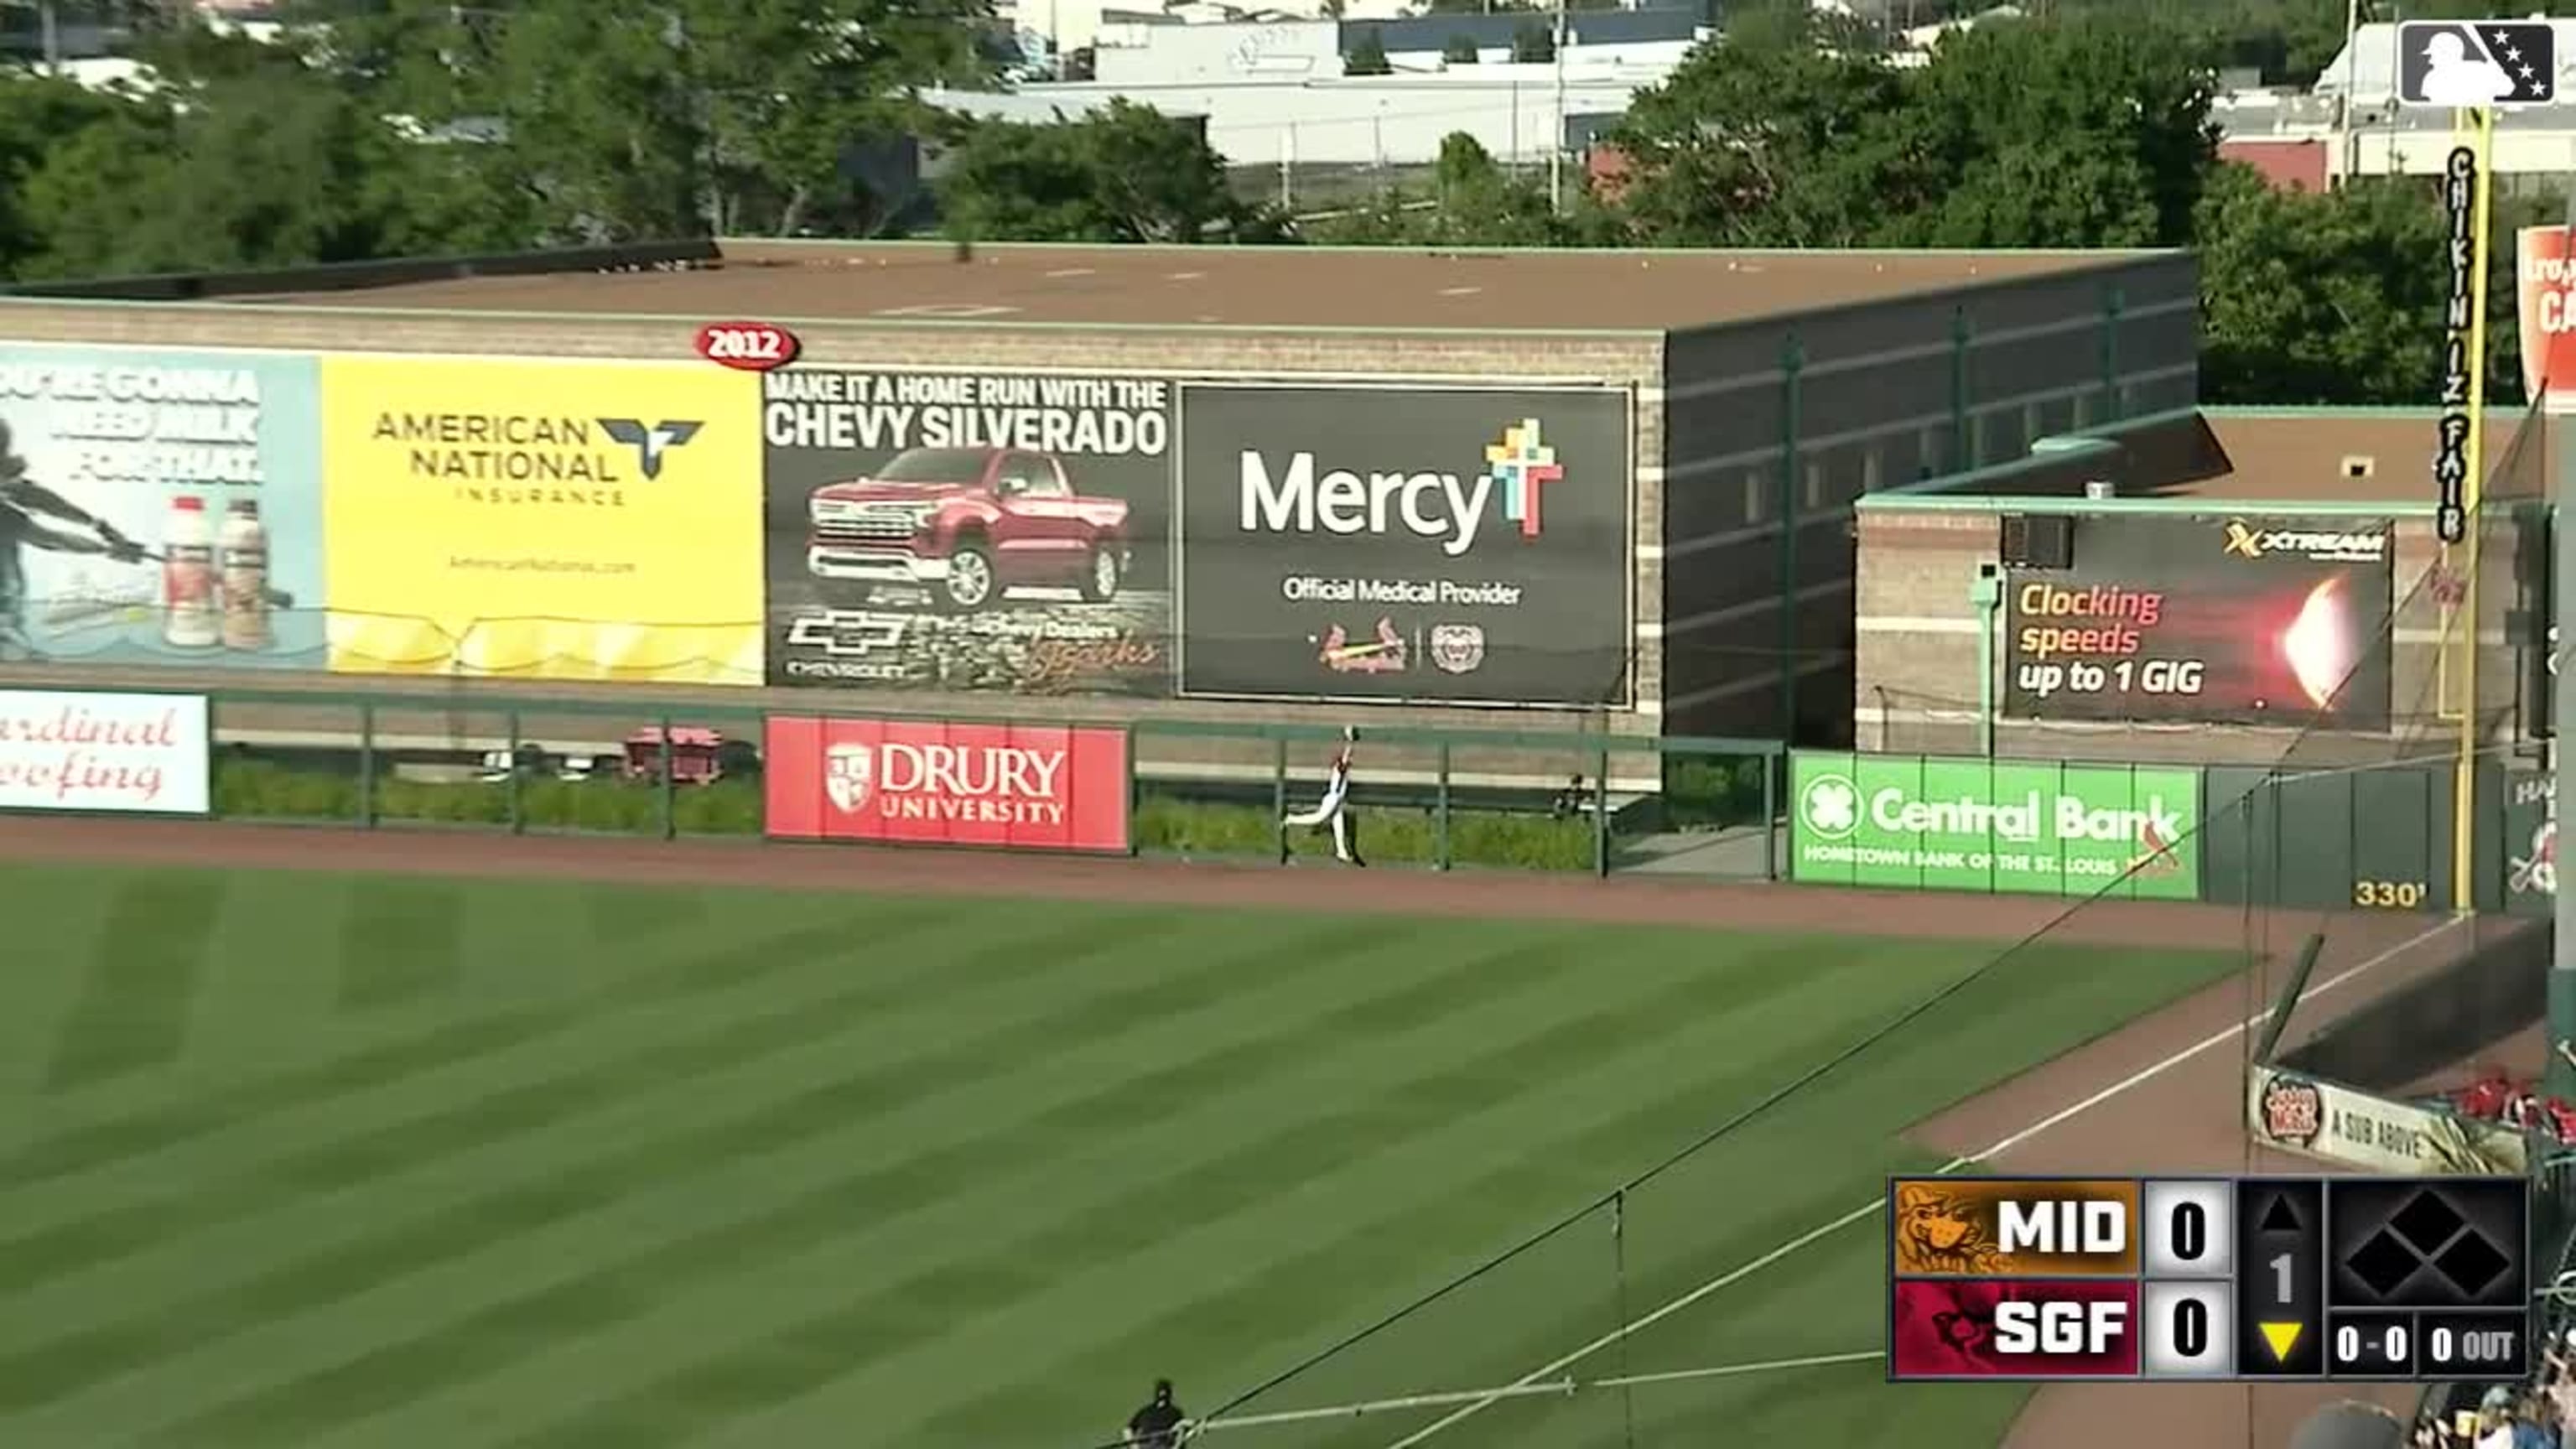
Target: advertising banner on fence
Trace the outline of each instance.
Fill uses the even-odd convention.
[[[769,682],[780,685],[1168,696],[1172,669],[1170,384],[1156,379],[1085,376],[863,372],[791,367],[763,378],[763,475],[766,501]]]
[[[1792,878],[1802,882],[1965,891],[2196,900],[2200,895],[2199,775],[2195,770],[2039,764],[1800,752],[1793,756]]]
[[[0,348],[0,660],[318,669],[325,661],[316,363],[309,357],[274,354],[71,348],[14,343]]]
[[[2526,398],[2540,399],[2545,386],[2551,402],[2576,393],[2576,313],[2571,313],[2570,302],[2576,302],[2576,255],[2570,255],[2571,230],[2562,223],[2521,228],[2517,234],[2518,332]]]
[[[2257,1065],[2247,1075],[2247,1118],[2252,1137],[2260,1144],[2377,1173],[2400,1175],[2521,1175],[2527,1168],[2527,1149],[2521,1132],[2500,1124],[2474,1121],[2422,1104],[2378,1097],[2320,1079]]]
[[[2307,724],[2323,713],[2343,728],[2384,728],[2391,712],[2388,625],[2392,596],[2393,537],[2386,519],[2104,516],[2078,521],[2071,570],[2010,568],[2005,593],[2005,711],[2021,718]]]
[[[765,730],[766,833],[773,838],[991,846],[1031,850],[1124,852],[1128,847],[1128,765],[1126,732],[1110,728],[771,717]]]
[[[1629,395],[1599,388],[1521,389],[1229,386],[1185,384],[1180,405],[1182,692],[1218,696],[1558,705],[1625,704],[1630,697]]]
[[[202,815],[210,811],[208,702],[204,696],[17,690],[0,691],[0,810]]]
[[[332,591],[331,668],[346,672],[757,685],[762,681],[758,376],[688,363],[661,365],[387,356],[332,356],[322,366],[327,571]]]

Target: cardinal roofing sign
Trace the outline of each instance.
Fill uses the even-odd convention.
[[[2196,771],[2048,765],[1990,765],[1986,762],[1800,753],[1794,761],[1793,877],[1805,881],[1974,891],[2196,899],[2200,891],[2195,832],[2199,817],[2199,780]]]

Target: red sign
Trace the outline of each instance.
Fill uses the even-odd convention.
[[[1124,852],[1129,848],[1127,735],[1108,728],[771,717],[766,728],[766,832],[773,838],[998,846],[1031,850]]]
[[[795,334],[771,324],[746,321],[707,323],[696,335],[694,347],[702,357],[726,367],[750,372],[765,372],[794,362],[802,347]]]
[[[2571,254],[2569,228],[2561,224],[2522,228],[2517,235],[2519,338],[2527,399],[2540,399],[2544,386],[2551,395],[2576,396],[2576,254]]]

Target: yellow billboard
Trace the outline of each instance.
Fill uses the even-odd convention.
[[[322,461],[330,667],[338,672],[499,676],[540,679],[759,684],[763,676],[762,464],[758,377],[706,366],[377,355],[325,357],[321,366]]]

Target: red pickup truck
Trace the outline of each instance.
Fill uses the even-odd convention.
[[[809,496],[808,569],[814,577],[862,602],[880,585],[926,590],[939,607],[960,612],[979,610],[1013,588],[1075,588],[1089,601],[1113,598],[1131,564],[1125,501],[1078,496],[1057,459],[1043,452],[980,447],[909,449],[859,479],[823,485]]]

